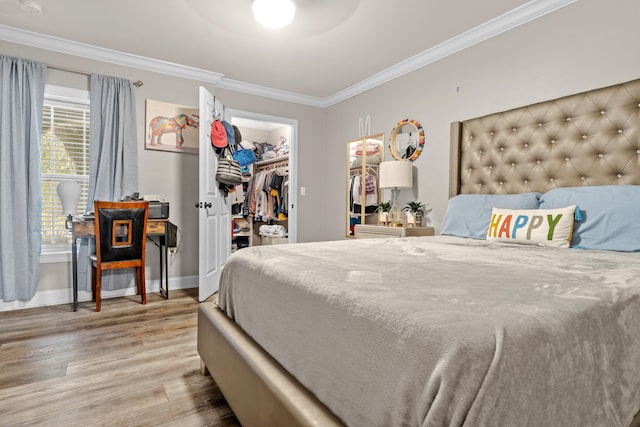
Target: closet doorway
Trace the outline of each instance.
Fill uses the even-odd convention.
[[[247,191],[244,196],[249,200],[243,207],[237,205],[232,213],[234,220],[234,237],[232,243],[232,251],[248,246],[288,243],[296,243],[297,237],[297,120],[237,110],[227,109],[228,120],[239,129],[242,136],[241,146],[246,149],[253,149],[258,161],[245,168],[245,177],[243,185]],[[264,191],[259,188],[268,188],[270,184],[274,191]]]

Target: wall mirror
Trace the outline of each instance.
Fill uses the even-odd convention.
[[[346,189],[346,218],[345,237],[354,237],[354,228],[356,224],[377,224],[377,216],[376,212],[380,196],[379,179],[378,175],[379,165],[384,159],[384,145],[385,137],[384,133],[378,134],[348,141],[346,147],[346,168],[347,172]]]
[[[418,158],[422,152],[425,141],[425,136],[423,127],[418,121],[411,119],[404,119],[397,123],[396,127],[392,131],[390,137],[389,149],[392,156],[398,160],[408,160],[412,162]]]

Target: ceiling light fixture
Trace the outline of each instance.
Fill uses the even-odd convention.
[[[254,17],[256,21],[265,26],[272,28],[278,28],[283,27],[291,23],[295,14],[295,4],[290,0],[253,0],[252,7]]]

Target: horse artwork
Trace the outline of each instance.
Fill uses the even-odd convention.
[[[197,109],[155,101],[147,100],[147,122],[146,148],[150,149],[166,151],[194,153],[198,153],[198,140],[199,118]],[[175,134],[170,136],[166,134]]]

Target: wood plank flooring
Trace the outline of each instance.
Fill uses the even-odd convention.
[[[0,312],[0,426],[44,425],[49,426],[240,426],[212,378],[199,373],[199,357],[196,349],[197,289],[171,291],[169,301],[156,294],[148,294],[148,304],[141,305],[137,296],[103,300],[101,313],[95,312],[95,305],[89,302],[81,302],[77,312],[71,312],[71,305],[65,305]]]

